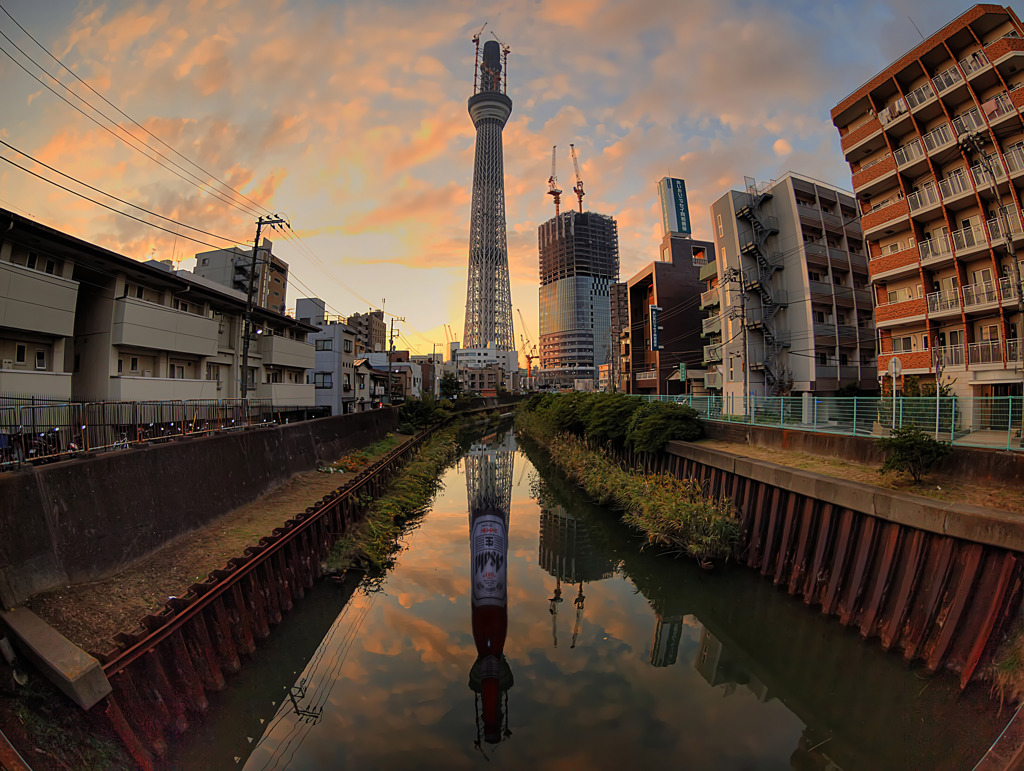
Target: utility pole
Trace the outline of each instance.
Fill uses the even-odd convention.
[[[260,216],[258,220],[252,253],[243,328],[243,347],[242,351],[240,395],[243,400],[247,399],[248,391],[248,365],[250,341],[252,334],[252,314],[254,302],[254,291],[256,267],[261,231],[264,225],[288,224],[284,218],[274,215],[266,217]]]
[[[392,316],[388,345],[387,358],[388,377],[387,384],[387,390],[388,404],[393,404],[392,383],[392,374],[391,370],[392,360],[392,354],[394,350],[394,325],[396,321],[405,322],[405,317],[400,317]]]
[[[958,139],[962,150],[966,152],[974,151],[978,156],[980,162],[984,167],[989,178],[989,183],[997,202],[999,219],[1003,245],[1011,262],[1013,270],[1020,326],[1024,332],[1024,294],[1020,266],[1013,243],[1008,219],[991,162],[984,152],[979,132],[973,132]],[[1021,446],[1024,446],[1024,345],[1024,339],[1018,334],[1017,341],[1017,362],[1014,369],[1019,368],[1022,376],[1021,415],[1022,421]],[[1012,427],[1013,417],[1013,399],[1011,395],[1008,422],[1008,430]],[[1005,349],[1009,354],[1007,341],[1004,341]]]

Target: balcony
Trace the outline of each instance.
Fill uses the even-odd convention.
[[[866,237],[871,238],[871,231],[876,230],[895,220],[908,216],[909,210],[907,202],[903,198],[901,193],[878,204],[867,214],[862,217],[862,227]]]
[[[824,365],[818,364],[815,365],[814,374],[816,380],[834,380],[838,379],[838,367],[833,363]]]
[[[1000,340],[991,340],[968,344],[968,363],[972,365],[985,364],[1002,364],[1002,346]]]
[[[106,399],[113,401],[160,401],[194,399],[219,399],[218,381],[197,379],[144,377],[115,375],[110,377]]]
[[[812,302],[827,303],[831,303],[833,294],[832,285],[826,282],[811,280],[809,282],[809,289]]]
[[[1001,217],[997,217],[986,222],[990,238],[994,241],[1003,237],[1004,226]],[[1011,236],[1015,235],[1019,236],[1022,232],[1020,218],[1017,213],[1008,211],[1006,214],[1007,231]]]
[[[901,168],[918,159],[924,158],[925,153],[918,138],[913,141],[896,149],[894,155],[896,161],[897,167]]]
[[[962,287],[963,297],[963,303],[965,308],[974,308],[996,303],[998,299],[996,283],[992,281],[987,281],[971,285],[966,285]]]
[[[889,251],[872,259],[869,264],[870,276],[875,280],[883,278],[887,279],[917,273],[921,257],[918,247],[911,247],[894,251]]]
[[[957,256],[960,256],[975,252],[979,250],[988,248],[988,243],[984,229],[980,225],[976,225],[960,229],[951,233],[951,239],[953,243],[954,251]]]
[[[722,344],[720,343],[710,345],[705,345],[703,348],[703,362],[722,362]]]
[[[999,121],[1006,116],[1017,112],[1006,92],[1002,92],[982,103],[981,107],[987,120],[991,123]]]
[[[961,305],[960,293],[956,290],[948,290],[929,293],[925,297],[929,313],[935,315],[952,311],[959,312]]]
[[[953,118],[953,126],[954,130],[958,136],[985,129],[985,124],[980,115],[976,106],[969,110]]]
[[[123,297],[114,300],[113,321],[111,341],[112,345],[126,345],[150,349],[202,356],[216,355],[219,324],[213,319],[130,297]]]
[[[964,345],[955,345],[953,346],[939,347],[934,349],[933,353],[940,362],[943,367],[963,367],[965,358]]]
[[[706,372],[704,376],[704,384],[706,389],[722,389],[723,385],[723,380],[722,373],[716,372]]]
[[[881,327],[894,325],[891,323],[903,323],[914,320],[920,320],[924,318],[926,311],[926,305],[923,298],[914,298],[907,300],[879,304],[875,309],[876,326]]]
[[[841,137],[841,146],[844,152],[848,151],[881,130],[882,125],[877,118],[872,118]]]
[[[826,266],[829,264],[828,252],[827,247],[823,244],[812,242],[805,242],[804,247],[806,258],[808,263],[817,265]]]
[[[840,365],[839,370],[839,379],[842,381],[858,381],[860,378],[860,372],[858,367],[854,365]]]
[[[969,194],[973,192],[968,182],[966,175],[962,173],[954,173],[940,181],[939,188],[944,203],[948,204],[952,200],[964,194]]]
[[[940,94],[948,89],[953,87],[964,81],[957,67],[954,65],[933,77],[932,79],[936,92]]]
[[[288,383],[261,383],[256,385],[256,398],[271,399],[274,406],[315,406],[315,388],[314,384]]]
[[[1011,176],[1022,173],[1024,173],[1024,150],[1020,147],[1016,147],[1008,151],[1004,152],[1003,156],[1009,169]]]
[[[933,185],[928,185],[917,190],[909,195],[907,199],[910,212],[913,213],[933,206],[939,204],[939,198]]]
[[[60,337],[69,337],[73,335],[78,282],[0,260],[0,327],[25,330]]]
[[[0,369],[0,393],[17,394],[27,394],[48,399],[57,399],[71,401],[71,373],[42,371],[31,369],[18,370],[12,369]]]
[[[998,280],[1000,298],[1003,304],[1012,303],[1016,304],[1017,296],[1017,287],[1014,280],[1005,276]]]
[[[887,178],[898,168],[892,155],[887,154],[861,166],[853,175],[852,180],[853,188],[860,193],[870,194],[877,189],[890,186],[892,181]],[[808,207],[807,211],[809,216],[816,219],[817,215],[816,207]],[[802,202],[797,203],[803,206]]]
[[[919,87],[906,95],[906,100],[911,110],[914,110],[935,98],[936,94],[930,82],[926,82]]]
[[[312,369],[315,365],[314,344],[295,340],[286,337],[264,334],[259,337],[257,349],[265,365],[302,369]]]
[[[718,287],[714,287],[702,293],[700,297],[700,309],[718,305],[720,302]]]
[[[918,245],[922,264],[948,258],[952,255],[952,250],[950,242],[948,238],[943,236],[937,238],[921,241]]]
[[[959,65],[965,76],[968,80],[982,70],[990,66],[988,59],[983,52],[979,51],[959,61]]]
[[[1019,340],[1015,339],[1007,340],[1007,362],[1020,362],[1022,354],[1022,347]]]
[[[707,336],[707,335],[721,333],[722,327],[722,319],[721,314],[718,314],[702,321],[702,335]]]
[[[980,188],[991,185],[994,181],[1006,179],[1006,173],[995,154],[989,156],[990,166],[994,172],[994,176],[988,172],[987,168],[981,164],[977,164],[971,167],[970,172],[976,186]]]
[[[709,261],[708,263],[701,267],[698,275],[699,281],[706,281],[713,277],[717,276],[717,261]]]
[[[923,136],[924,146],[928,153],[933,153],[954,143],[955,139],[953,131],[948,123],[944,123]]]
[[[909,113],[906,102],[901,98],[899,98],[878,113],[878,119],[883,126],[887,126],[901,117]]]

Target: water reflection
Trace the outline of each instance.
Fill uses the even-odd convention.
[[[472,445],[465,458],[469,510],[472,630],[477,656],[470,672],[469,685],[475,694],[476,736],[474,747],[483,752],[482,742],[496,744],[512,735],[508,725],[508,692],[515,682],[504,653],[508,624],[508,589],[507,582],[508,540],[511,500],[514,444],[510,433],[500,437],[493,434]]]

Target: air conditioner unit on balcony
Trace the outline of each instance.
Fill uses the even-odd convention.
[[[13,360],[9,359],[3,359],[0,364],[0,368],[5,369],[13,369]]]
[[[143,370],[143,377],[152,377],[152,370]]]

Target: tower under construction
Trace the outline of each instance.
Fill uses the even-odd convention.
[[[512,100],[506,95],[507,83],[502,74],[503,60],[507,60],[508,49],[495,41],[487,41],[480,56],[479,34],[473,39],[477,46],[477,56],[473,95],[468,102],[468,109],[477,131],[475,148],[464,343],[465,348],[483,348],[491,344],[499,350],[515,351],[508,265],[504,189],[502,131],[512,111]]]

